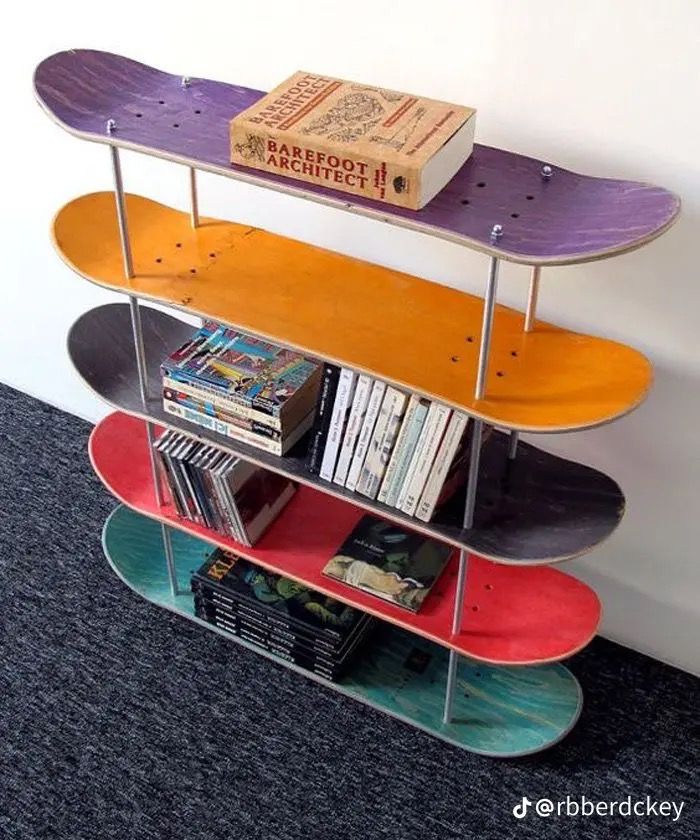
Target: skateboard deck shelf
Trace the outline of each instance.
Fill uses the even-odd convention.
[[[254,548],[246,547],[214,531],[178,517],[172,504],[156,505],[144,421],[116,412],[98,423],[90,437],[89,450],[94,469],[109,491],[125,504],[140,513],[197,536],[211,544],[229,548],[257,564],[284,575],[474,659],[502,664],[529,664],[555,661],[571,655],[586,645],[595,634],[600,618],[600,601],[587,585],[564,573],[545,566],[515,567],[496,564],[471,555],[462,629],[458,635],[450,633],[457,576],[456,554],[417,614],[322,575],[322,570],[365,511],[308,487],[301,487]]]
[[[323,203],[456,242],[511,261],[536,265],[576,263],[607,257],[637,248],[662,234],[674,221],[681,207],[678,197],[665,189],[638,182],[584,176],[556,167],[548,180],[540,175],[544,161],[477,144],[471,157],[449,184],[421,211],[404,210],[374,201],[229,164],[228,122],[264,95],[261,91],[192,77],[184,87],[181,78],[121,56],[93,50],[70,50],[50,56],[37,67],[34,82],[38,101],[54,121],[79,138],[131,149]],[[495,244],[489,235],[495,223],[503,225],[503,235]],[[115,131],[109,135],[105,127],[108,119],[115,120]]]
[[[461,494],[430,523],[424,523],[397,510],[312,475],[306,470],[306,438],[284,457],[278,457],[180,419],[164,411],[161,396],[160,362],[176,347],[187,341],[193,327],[151,307],[140,307],[149,396],[145,409],[140,395],[128,305],[113,302],[84,313],[75,323],[68,336],[68,352],[75,368],[87,385],[102,399],[117,409],[215,444],[250,461],[408,527],[500,563],[527,564],[558,562],[586,552],[612,534],[624,513],[624,496],[616,483],[598,470],[557,457],[521,441],[517,459],[508,460],[508,436],[496,431],[482,449],[474,527],[467,531],[462,528],[464,498]],[[106,342],[111,347],[108,357],[101,351]]]
[[[442,695],[447,666],[446,649],[387,624],[380,628],[365,656],[359,658],[346,677],[334,684],[218,629],[194,616],[193,596],[188,592],[173,597],[169,588],[158,524],[120,506],[111,515],[104,526],[103,545],[110,564],[122,581],[146,600],[187,618],[325,686],[389,714],[464,749],[489,756],[512,757],[533,753],[553,745],[564,737],[577,721],[582,705],[581,690],[574,676],[563,665],[553,664],[513,668],[493,666],[460,658],[454,720],[449,725],[442,724]],[[179,579],[188,580],[190,571],[202,564],[211,546],[183,532],[173,532],[174,559]],[[421,654],[426,668],[420,673],[408,663],[410,655]]]
[[[474,400],[483,301],[475,296],[250,227],[208,219],[192,229],[188,215],[135,195],[126,198],[135,276],[125,281],[113,193],[94,193],[69,202],[56,216],[52,230],[60,257],[79,275],[102,286],[169,305],[223,322],[300,351],[355,368],[463,410],[501,426],[535,432],[571,431],[605,424],[629,412],[643,400],[651,383],[651,365],[641,353],[616,342],[575,333],[540,321],[530,334],[523,331],[523,313],[498,305],[494,322],[490,364],[484,399]],[[391,317],[400,303],[402,314]]]

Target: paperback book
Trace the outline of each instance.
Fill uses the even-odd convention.
[[[324,569],[324,574],[381,598],[413,612],[418,611],[448,562],[452,549],[441,543],[372,516],[367,515],[362,517],[346,540]]]

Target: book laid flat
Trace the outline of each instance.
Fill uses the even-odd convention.
[[[169,413],[278,455],[284,454],[311,427],[321,376],[321,364],[297,353],[208,320],[181,346],[161,363],[163,382],[163,407]]]
[[[191,588],[195,597],[195,614],[206,621],[251,643],[328,679],[335,680],[341,677],[376,623],[374,619],[361,611],[343,604],[304,585],[263,569],[231,552],[217,548],[191,577]]]
[[[368,515],[362,518],[335,555],[323,570],[325,574],[411,611],[417,612],[444,568],[452,552],[452,548],[417,533],[407,531],[393,524]]]
[[[230,123],[231,162],[416,210],[425,206],[454,176],[472,152],[476,112],[471,108],[307,72],[299,71],[254,104],[234,117]]]

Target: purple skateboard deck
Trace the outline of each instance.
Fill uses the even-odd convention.
[[[62,127],[81,138],[132,149],[335,206],[457,242],[510,261],[535,265],[576,263],[607,257],[639,247],[660,235],[673,223],[681,207],[678,197],[664,189],[642,183],[584,176],[554,166],[550,179],[542,177],[543,161],[480,145],[451,182],[421,211],[412,211],[230,164],[228,124],[231,118],[264,95],[260,91],[193,77],[186,86],[181,78],[111,53],[89,50],[70,50],[50,56],[37,67],[34,85],[39,102]],[[495,243],[490,237],[493,224],[502,224],[503,234]],[[116,122],[111,135],[105,127],[110,118]]]

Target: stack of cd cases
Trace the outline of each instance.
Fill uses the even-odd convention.
[[[230,537],[243,545],[253,546],[295,493],[295,485],[287,478],[260,468],[214,446],[200,442],[184,434],[166,430],[155,442],[154,449],[173,503],[178,515]]]
[[[230,552],[217,548],[199,570],[193,573],[191,583],[197,616],[220,629],[331,681],[337,681],[344,675],[376,623],[372,617],[295,581],[265,570]]]

